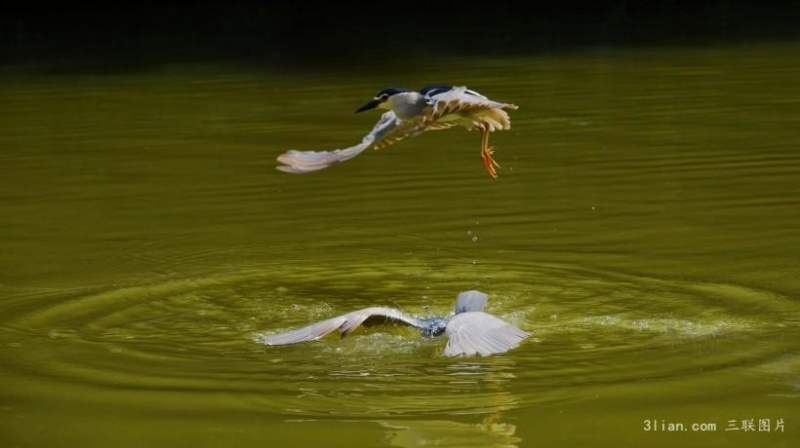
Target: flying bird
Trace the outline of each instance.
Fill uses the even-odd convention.
[[[285,345],[317,340],[337,329],[343,338],[370,318],[382,318],[386,321],[397,321],[420,329],[424,336],[433,337],[445,333],[448,339],[444,352],[445,356],[476,355],[486,356],[506,352],[531,335],[499,318],[483,312],[489,297],[481,292],[473,290],[459,293],[454,312],[451,316],[423,317],[416,317],[393,308],[383,307],[372,307],[359,310],[318,322],[296,330],[278,334],[260,334],[257,341],[269,346]]]
[[[412,137],[426,131],[447,129],[456,126],[462,126],[469,130],[477,129],[480,134],[480,152],[484,167],[491,177],[496,178],[499,165],[493,157],[494,149],[489,144],[489,134],[494,131],[510,129],[510,119],[505,109],[517,109],[517,105],[494,101],[466,87],[429,86],[417,91],[393,87],[381,90],[374,98],[358,109],[356,113],[378,108],[388,110],[359,144],[343,149],[328,151],[308,151],[290,150],[280,155],[277,159],[281,164],[277,168],[282,171],[292,173],[306,173],[320,170],[352,158],[369,148],[378,149],[389,146],[407,137]]]

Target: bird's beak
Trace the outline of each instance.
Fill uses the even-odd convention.
[[[377,107],[381,104],[381,101],[377,99],[374,99],[357,109],[355,113],[359,113],[368,110],[373,109]]]

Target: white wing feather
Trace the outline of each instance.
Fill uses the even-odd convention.
[[[379,307],[371,307],[321,321],[296,330],[278,334],[262,334],[258,336],[258,340],[265,345],[284,345],[315,340],[319,339],[335,330],[339,330],[342,336],[349,334],[369,318],[375,316],[381,316],[402,322],[419,328],[421,324],[418,319],[393,308]]]
[[[456,315],[447,323],[446,331],[448,342],[444,352],[445,356],[456,356],[463,355],[470,356],[478,354],[484,356],[505,352],[515,347],[523,340],[531,335],[492,315],[482,312],[465,312]]]
[[[278,165],[277,170],[292,173],[306,173],[320,170],[355,157],[362,152],[389,135],[404,123],[391,111],[384,113],[370,132],[362,138],[362,142],[349,148],[326,151],[308,151],[290,150],[278,156],[277,161],[284,165]]]

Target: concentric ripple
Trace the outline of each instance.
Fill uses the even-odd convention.
[[[2,340],[12,367],[30,376],[91,387],[172,393],[178,398],[188,392],[225,395],[229,407],[303,416],[325,415],[334,410],[340,415],[371,417],[426,413],[468,414],[501,412],[527,404],[580,399],[581,386],[659,380],[772,362],[781,355],[756,341],[787,331],[778,322],[799,314],[792,302],[772,293],[729,285],[690,283],[582,269],[569,266],[536,264],[510,266],[476,285],[472,266],[441,266],[434,268],[399,263],[379,266],[338,266],[336,270],[280,265],[215,277],[180,279],[160,283],[85,291],[48,292],[47,306],[14,312],[4,317]],[[441,355],[445,339],[424,339],[413,329],[400,326],[361,329],[346,339],[331,338],[287,347],[263,347],[254,341],[255,333],[283,331],[358,308],[375,305],[396,306],[414,314],[449,313],[456,293],[473,286],[490,294],[489,311],[533,333],[534,337],[507,355],[484,358],[446,358]],[[516,384],[525,382],[524,393]]]

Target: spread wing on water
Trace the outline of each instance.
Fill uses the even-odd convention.
[[[388,320],[398,321],[419,328],[422,324],[418,319],[393,308],[379,307],[371,307],[359,310],[329,319],[311,324],[300,329],[278,334],[262,334],[258,335],[258,341],[267,345],[284,345],[316,340],[336,330],[343,336],[349,334],[370,317],[383,317]]]
[[[277,167],[278,170],[291,173],[306,173],[320,170],[355,157],[362,152],[370,147],[379,148],[388,146],[408,136],[417,132],[415,123],[401,120],[391,111],[384,113],[370,132],[362,138],[361,143],[347,148],[328,151],[308,151],[290,150],[278,156],[277,160],[282,164]]]
[[[517,346],[521,341],[531,335],[514,326],[492,315],[481,312],[465,312],[455,315],[448,323],[446,329],[448,340],[444,353],[448,356],[471,355],[479,354],[483,356],[505,352]]]

